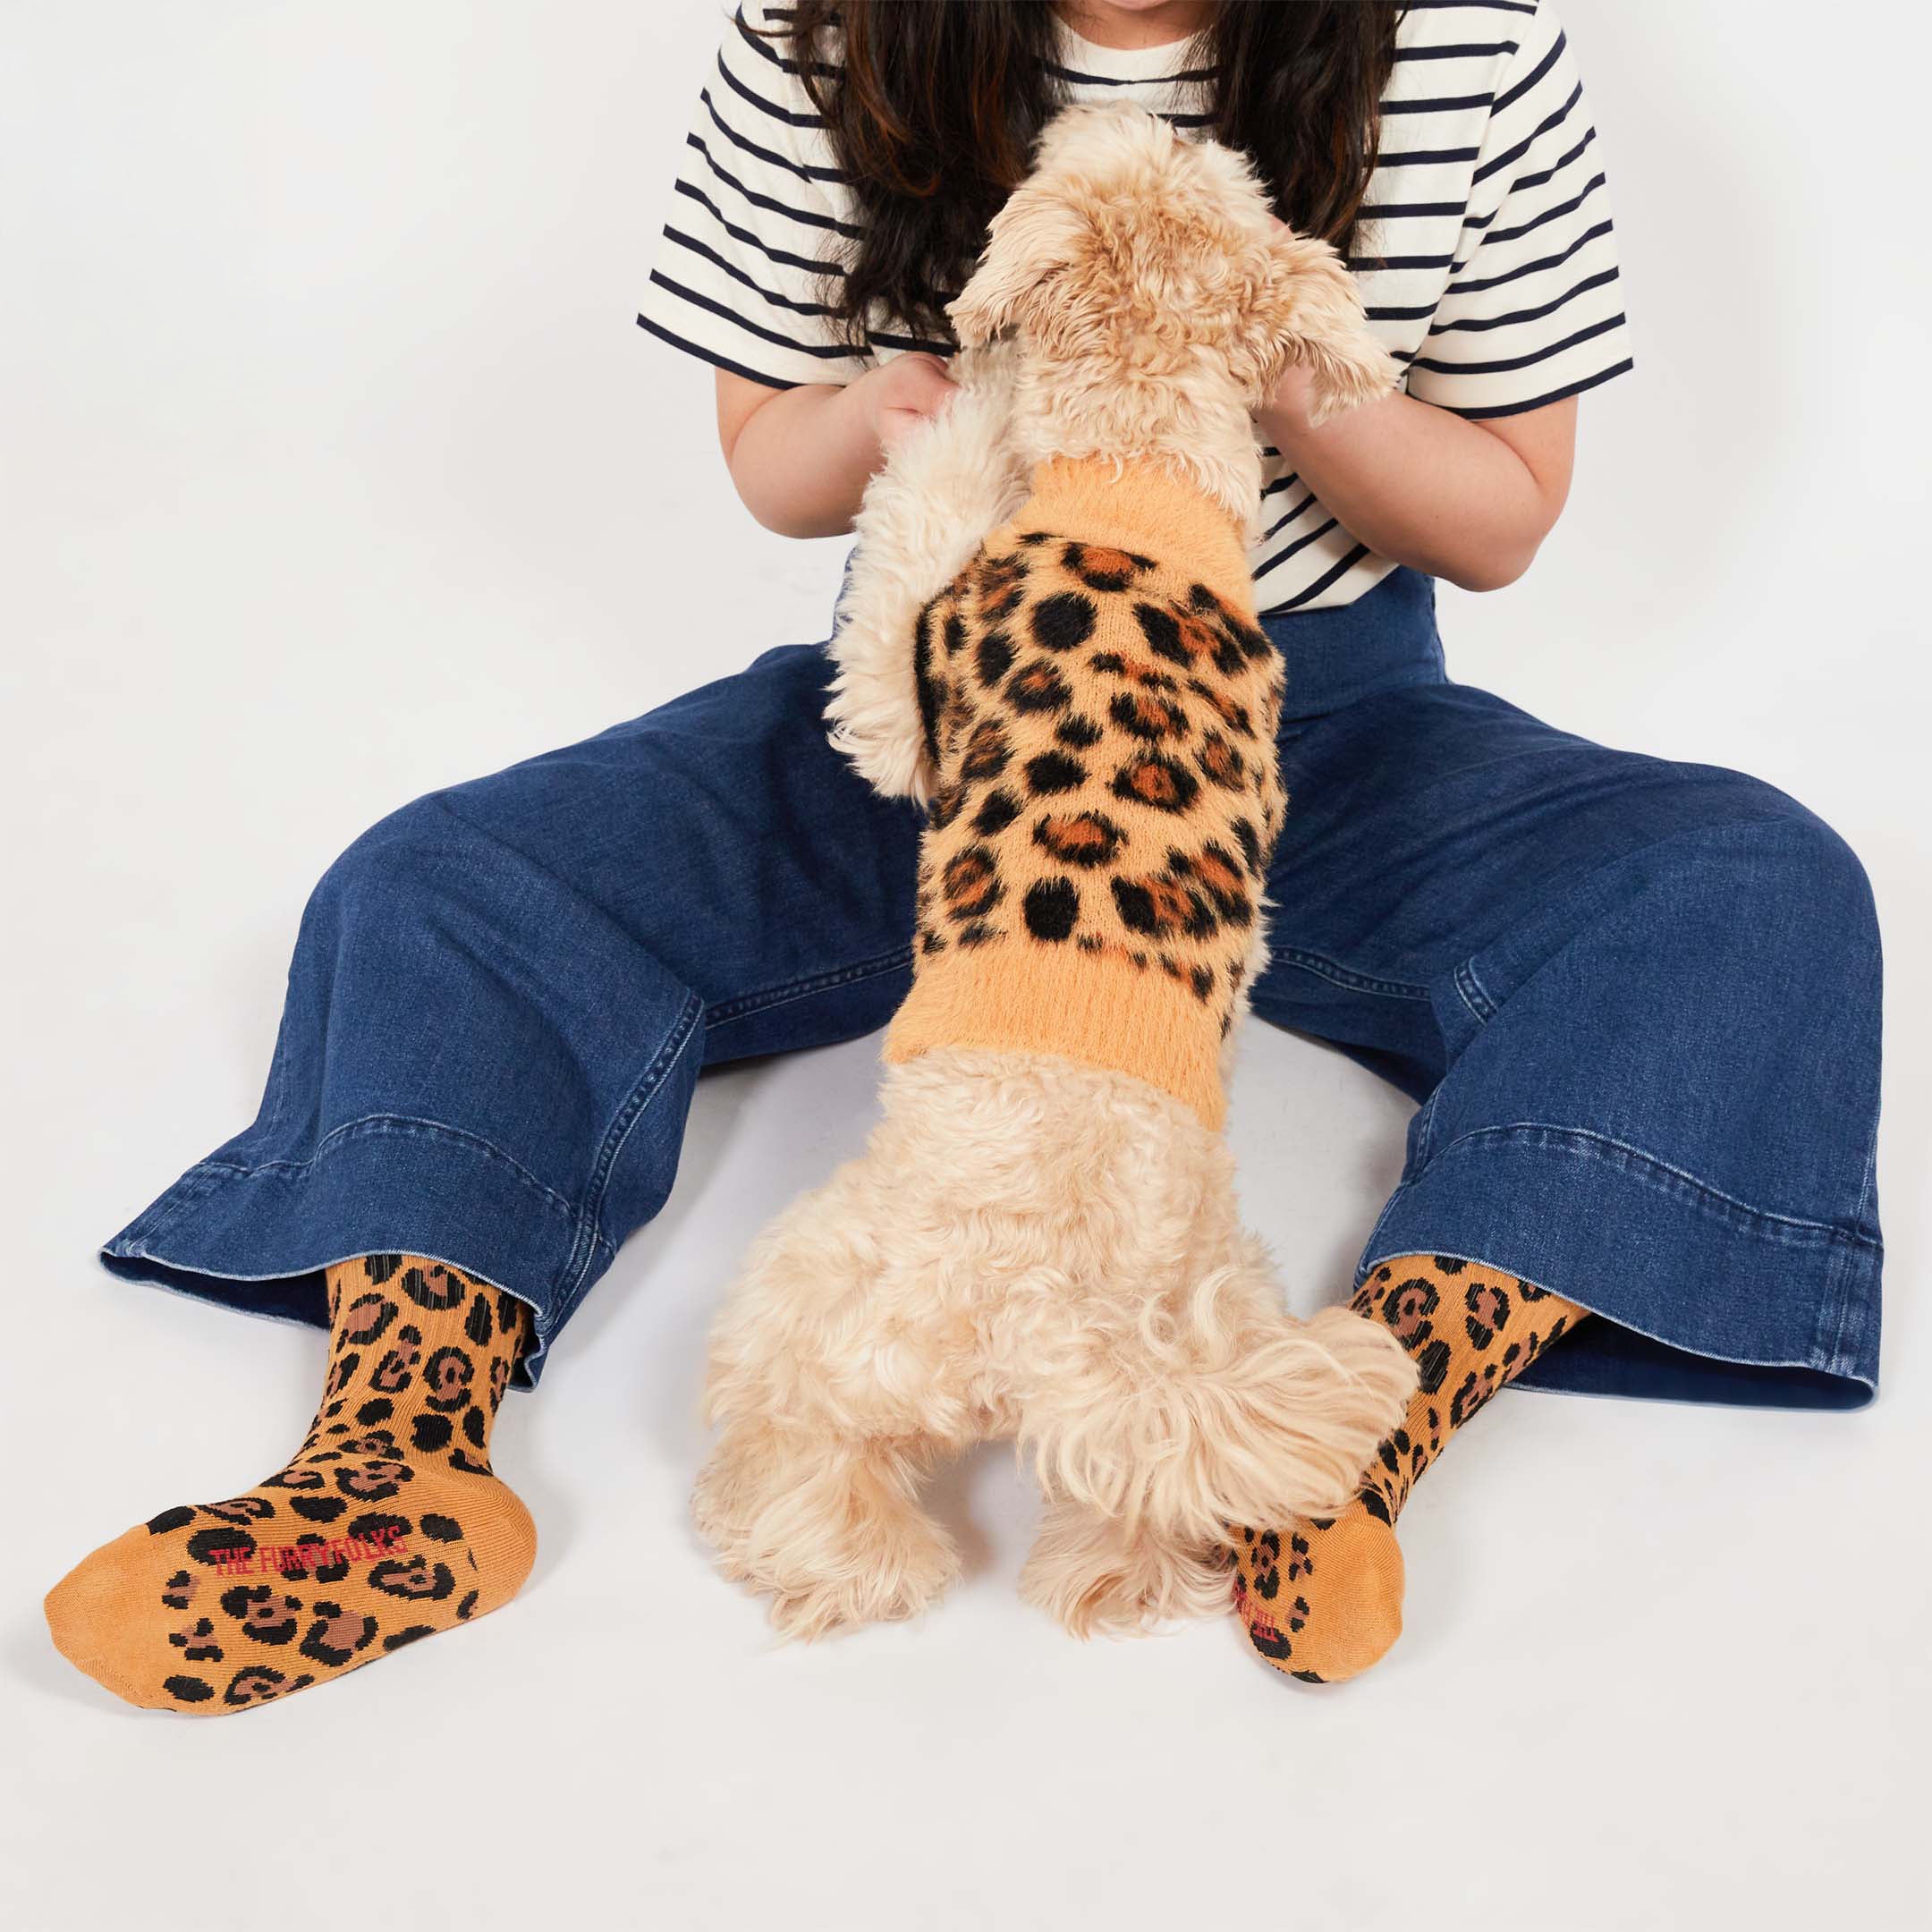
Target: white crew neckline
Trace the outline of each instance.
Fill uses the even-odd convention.
[[[1193,40],[1190,38],[1132,49],[1110,48],[1087,39],[1056,14],[1060,40],[1059,64],[1066,69],[1098,78],[1127,81],[1161,81],[1175,77]]]

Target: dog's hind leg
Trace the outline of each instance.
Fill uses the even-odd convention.
[[[753,1246],[743,1276],[714,1329],[707,1394],[707,1412],[722,1432],[693,1495],[694,1519],[727,1573],[770,1597],[773,1622],[790,1636],[813,1637],[840,1624],[913,1616],[937,1598],[959,1570],[953,1542],[918,1504],[919,1483],[937,1457],[973,1438],[958,1364],[938,1338],[945,1312],[931,1269],[909,1258],[904,1193],[888,1162],[869,1153],[844,1165],[829,1182],[796,1200]]]
[[[932,1460],[929,1445],[915,1440],[852,1440],[758,1418],[727,1427],[697,1485],[692,1511],[700,1531],[714,1546],[724,1572],[769,1597],[771,1622],[785,1636],[810,1640],[837,1627],[911,1617],[935,1602],[959,1572],[959,1555],[949,1535],[918,1505],[918,1488]]]

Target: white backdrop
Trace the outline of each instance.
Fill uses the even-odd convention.
[[[89,1546],[179,1497],[228,1494],[280,1462],[309,1418],[318,1338],[110,1281],[90,1259],[97,1242],[253,1112],[306,889],[360,828],[411,795],[589,733],[823,625],[841,549],[762,534],[734,501],[713,439],[708,377],[631,323],[718,13],[710,0],[0,2],[0,626],[4,628],[10,1345],[1,1352],[0,1921],[19,1928],[564,1924],[795,1928],[1155,1926],[1196,1918],[1363,1932],[1395,1926],[1905,1925],[1920,1900],[1928,1564],[1921,1487],[1932,1449],[1923,1282],[1932,1142],[1922,555],[1927,524],[1922,128],[1899,89],[1930,52],[1919,6],[1566,0],[1618,214],[1640,371],[1585,402],[1573,504],[1527,580],[1500,596],[1444,596],[1453,670],[1596,738],[1755,770],[1820,809],[1867,859],[1885,924],[1891,990],[1881,1185],[1891,1250],[1884,1397],[1858,1417],[1805,1416],[1517,1398],[1457,1446],[1405,1516],[1411,1633],[1370,1678],[1327,1693],[1275,1682],[1227,1624],[1137,1644],[1072,1645],[1013,1597],[1033,1504],[1003,1456],[976,1460],[946,1486],[974,1557],[957,1597],[923,1625],[776,1652],[753,1605],[714,1579],[684,1521],[703,1328],[748,1231],[863,1140],[876,1072],[869,1042],[705,1080],[673,1204],[623,1254],[557,1352],[541,1399],[508,1405],[496,1462],[536,1511],[544,1547],[526,1595],[486,1624],[242,1722],[191,1724],[121,1707],[51,1650],[39,1593]],[[1337,1057],[1254,1026],[1234,1104],[1247,1201],[1306,1304],[1335,1293],[1400,1157],[1405,1105]]]

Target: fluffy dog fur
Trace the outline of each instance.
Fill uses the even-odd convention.
[[[936,1462],[985,1437],[1013,1437],[1036,1470],[1047,1506],[1021,1590],[1078,1635],[1225,1608],[1227,1527],[1338,1511],[1411,1393],[1414,1369],[1390,1335],[1340,1308],[1300,1324],[1288,1316],[1260,1243],[1238,1223],[1230,1152],[1191,1108],[1137,1078],[1053,1055],[938,1048],[886,1071],[882,1118],[864,1154],[790,1208],[758,1241],[713,1336],[707,1411],[722,1432],[693,1500],[696,1521],[727,1572],[769,1595],[774,1623],[792,1636],[919,1612],[958,1572],[953,1543],[919,1505],[919,1485]],[[980,266],[951,311],[962,345],[959,398],[902,444],[868,493],[835,641],[834,740],[878,790],[923,799],[931,785],[910,657],[915,615],[1024,497],[1032,466],[1054,455],[1158,461],[1251,526],[1260,482],[1250,412],[1293,360],[1306,365],[1322,411],[1383,394],[1395,372],[1364,327],[1354,286],[1330,249],[1277,229],[1244,162],[1131,107],[1066,112],[1044,135],[1035,172],[995,220]]]

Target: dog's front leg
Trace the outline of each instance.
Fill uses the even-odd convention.
[[[1025,490],[1010,440],[1010,385],[1004,345],[995,345],[956,359],[961,390],[939,415],[915,428],[898,444],[869,485],[854,528],[858,541],[837,609],[831,649],[837,669],[826,707],[832,741],[876,790],[923,801],[931,792],[932,773],[918,688],[914,648],[920,611],[960,573],[988,533],[1015,510]]]

